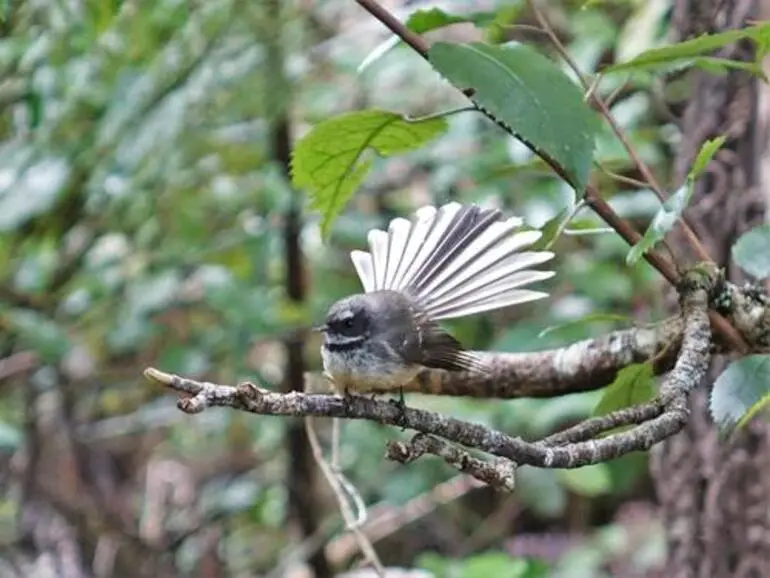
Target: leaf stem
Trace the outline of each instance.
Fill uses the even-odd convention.
[[[478,109],[474,106],[465,106],[443,111],[420,117],[411,117],[407,115],[404,115],[404,120],[408,122],[423,122],[438,119],[446,118],[453,115],[465,112],[478,111]]]
[[[564,232],[569,223],[587,204],[585,200],[581,198],[578,201],[566,217],[559,225],[556,232],[544,248],[544,250],[550,250],[558,239]]]

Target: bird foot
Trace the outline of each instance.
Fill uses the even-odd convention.
[[[392,399],[388,402],[393,405],[397,409],[399,413],[396,419],[396,425],[400,426],[402,431],[407,430],[406,409],[407,407],[403,395],[403,391],[401,391],[398,399]]]

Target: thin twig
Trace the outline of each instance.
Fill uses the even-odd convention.
[[[337,501],[347,528],[355,537],[361,551],[372,566],[380,578],[384,578],[385,574],[384,568],[371,542],[360,529],[365,519],[366,508],[362,499],[351,483],[339,472],[333,470],[323,457],[322,449],[312,422],[312,418],[308,416],[305,420],[305,427],[314,458],[324,476],[332,489]],[[352,499],[359,514],[355,514],[348,500],[348,496]]]
[[[661,415],[666,408],[659,398],[647,403],[619,410],[610,414],[589,419],[569,428],[553,434],[537,442],[544,446],[556,447],[588,440],[612,429],[630,425],[637,425]]]

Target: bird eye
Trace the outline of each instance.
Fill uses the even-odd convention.
[[[355,336],[363,334],[366,330],[366,326],[367,324],[365,316],[359,312],[334,321],[333,325],[336,331],[347,336]]]

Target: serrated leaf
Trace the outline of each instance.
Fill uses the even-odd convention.
[[[418,148],[445,131],[448,126],[443,118],[433,118],[422,120],[411,120],[395,113],[379,110],[368,110],[349,113],[325,121],[317,125],[295,145],[292,155],[292,178],[294,187],[308,189],[311,201],[311,207],[321,213],[321,229],[323,235],[327,235],[332,222],[362,182],[371,164],[371,160],[361,159],[362,155],[371,149],[381,156],[386,157]]]
[[[606,322],[628,322],[633,320],[629,317],[614,314],[600,313],[596,313],[573,320],[561,324],[550,326],[546,328],[538,334],[538,338],[542,338],[549,335],[593,323]]]
[[[672,65],[682,61],[690,61],[698,57],[706,57],[715,50],[743,39],[748,38],[754,41],[761,49],[770,30],[770,25],[764,24],[756,26],[708,35],[704,35],[672,45],[650,49],[640,54],[628,61],[614,64],[602,69],[603,75],[622,72],[648,70],[668,65]]]
[[[770,401],[770,355],[749,355],[736,360],[730,363],[714,382],[710,402],[710,412],[718,427],[723,431],[727,431],[746,421]]]
[[[751,229],[742,235],[732,247],[732,257],[741,269],[753,276],[759,279],[764,279],[770,277],[770,251],[767,250],[770,245],[770,224],[764,224]]]
[[[459,89],[475,89],[474,102],[510,129],[516,136],[535,148],[538,153],[547,155],[563,169],[573,187],[580,193],[585,186],[592,161],[596,134],[599,127],[598,118],[584,101],[582,92],[562,71],[557,64],[531,48],[514,42],[504,46],[492,46],[482,43],[454,44],[437,42],[429,49],[429,60],[436,70]]]
[[[621,409],[647,402],[654,397],[654,371],[651,362],[646,362],[627,366],[619,371],[613,383],[606,387],[602,396],[593,411],[594,416],[602,416]]]
[[[599,463],[578,468],[572,469],[559,470],[558,477],[565,486],[577,494],[587,497],[596,497],[611,492],[612,488],[612,478],[608,465],[603,463]]]
[[[720,136],[714,139],[707,140],[702,144],[687,178],[692,181],[698,178],[704,171],[716,153],[722,146],[726,140],[726,136]]]
[[[625,261],[629,265],[635,265],[643,255],[666,236],[672,229],[689,203],[694,191],[692,183],[688,180],[677,192],[666,200],[656,214],[644,234],[641,240],[630,249]]]

